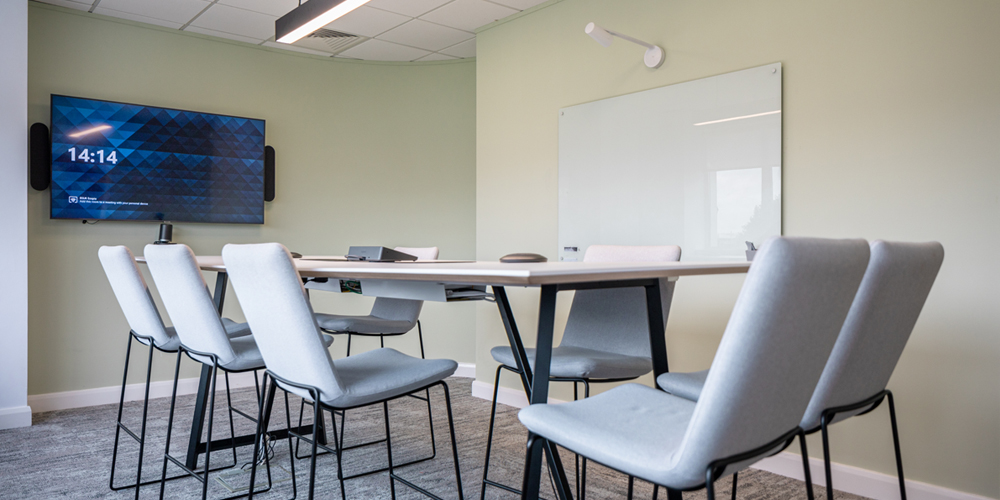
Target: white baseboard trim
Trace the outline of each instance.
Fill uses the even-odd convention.
[[[32,408],[29,406],[20,406],[0,409],[0,430],[17,428],[30,426],[32,421]]]
[[[884,474],[843,464],[833,463],[831,469],[836,490],[879,500],[896,500],[900,498],[896,476]],[[993,500],[987,497],[963,492],[912,480],[906,480],[907,496],[909,500]],[[801,456],[786,451],[775,456],[762,460],[752,467],[799,480],[804,480]],[[497,402],[517,408],[527,407],[527,399],[522,390],[500,387]],[[489,401],[492,399],[493,384],[476,380],[472,384],[472,396]],[[810,457],[811,475],[815,484],[825,486],[825,477],[822,459]],[[563,403],[564,401],[549,398],[549,404]]]
[[[831,467],[835,490],[880,500],[896,500],[900,498],[897,477],[834,462]],[[911,500],[992,500],[986,497],[907,479],[906,484],[907,498]],[[775,456],[760,461],[752,467],[799,480],[804,480],[801,455],[783,452]],[[810,457],[810,469],[814,484],[821,486],[826,485],[823,459]]]
[[[476,378],[476,365],[473,363],[458,363],[458,368],[453,375],[454,377],[467,378]]]
[[[121,393],[121,386],[113,386],[91,389],[34,395],[27,398],[31,411],[36,413],[118,403]],[[166,381],[155,381],[150,384],[150,398],[169,397],[172,389],[172,380]],[[253,372],[230,374],[230,388],[254,387]],[[125,394],[125,401],[134,401],[144,399],[145,383],[127,384]],[[178,380],[178,395],[186,395],[195,394],[197,390],[198,378],[187,378]],[[218,387],[220,391],[225,387],[224,379],[220,377]]]

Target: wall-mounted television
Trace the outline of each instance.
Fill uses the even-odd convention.
[[[57,95],[51,95],[51,133],[52,161],[50,217],[54,219],[119,220],[264,224],[264,120]]]

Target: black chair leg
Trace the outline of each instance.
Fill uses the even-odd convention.
[[[628,476],[627,491],[627,498],[628,500],[632,500],[633,496],[634,484],[634,477],[632,476]]]
[[[715,500],[714,487],[714,482],[715,478],[710,467],[706,475],[706,486],[705,484],[706,492],[706,496],[707,500]]]
[[[480,500],[484,500],[486,488],[488,484],[488,473],[490,461],[492,441],[494,430],[500,375],[504,365],[499,365],[496,370],[494,388],[491,407],[491,411],[488,429],[488,434],[483,474],[482,485]]]
[[[128,340],[124,368],[116,425],[111,466],[111,471],[109,483],[109,488],[114,491],[116,490],[114,483],[115,469],[119,444],[122,421],[123,410],[130,356],[131,346],[133,338],[130,333]],[[141,476],[141,468],[137,476],[137,484]],[[147,383],[147,392],[148,390],[148,381]]]
[[[316,393],[312,394],[314,403],[313,404],[314,413],[313,426],[312,448],[311,452],[308,497],[310,500],[314,498],[315,482],[315,478],[316,470],[319,428],[319,419],[323,418],[319,402],[319,395],[317,391]]]
[[[182,352],[178,351],[177,359],[176,363],[174,381],[172,391],[170,408],[168,416],[168,423],[166,437],[166,442],[164,454],[162,472],[159,495],[160,500],[164,498],[168,457],[170,446],[170,442],[172,431],[172,425],[174,414],[178,384],[179,372],[181,361]]]
[[[827,500],[833,500],[834,496],[833,491],[830,452],[828,430],[828,418],[826,414],[821,417],[821,428],[824,462],[824,469],[826,484]]]
[[[906,493],[905,482],[902,463],[896,416],[892,392],[887,390],[886,393],[888,400],[893,439],[899,485],[900,489],[901,500],[906,500]]]
[[[257,391],[262,396],[258,398],[258,409],[257,430],[255,436],[255,443],[251,468],[250,486],[248,492],[248,500],[252,500],[255,486],[257,466],[260,460],[259,453],[263,448],[264,459],[267,464],[268,490],[271,486],[271,478],[269,466],[269,457],[266,442],[266,434],[270,415],[277,386],[272,382],[270,388],[267,383],[268,377],[265,372],[263,384],[263,391]],[[292,477],[293,499],[297,496],[297,488],[295,480],[294,457],[290,454],[290,473]],[[291,424],[288,408],[287,392],[285,395],[285,401],[287,428],[290,428]],[[292,450],[292,438],[290,433],[288,436],[289,450]]]
[[[395,492],[395,476],[393,468],[390,427],[389,421],[388,406],[386,401],[384,401],[383,406],[386,437],[386,444],[390,485],[391,499],[395,500],[396,497]]]
[[[446,383],[441,382],[445,397],[450,436],[453,455],[453,461],[455,470],[458,493],[459,500],[464,500],[464,495],[460,472],[456,437],[454,429],[452,409],[449,389]]]
[[[736,500],[737,496],[738,474],[739,473],[734,473],[733,476],[732,487],[731,496],[731,500]]]
[[[812,482],[808,451],[804,432],[800,432],[798,436],[800,444],[800,449],[803,465],[804,475],[807,491],[807,496],[808,500],[813,500],[814,498],[813,486]],[[735,478],[734,476],[734,492],[735,490]]]

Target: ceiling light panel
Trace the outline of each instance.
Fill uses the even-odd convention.
[[[339,54],[341,56],[368,60],[391,61],[410,61],[415,60],[430,54],[431,52],[376,39],[372,39],[349,49]]]
[[[328,29],[370,37],[374,37],[394,28],[408,21],[410,17],[365,6],[362,6],[325,26]]]
[[[413,17],[418,17],[446,4],[452,0],[372,0],[367,4],[372,7]]]
[[[482,0],[456,0],[420,17],[422,19],[454,28],[471,32],[480,27],[519,12],[520,11]]]
[[[282,16],[297,7],[299,4],[298,0],[218,0],[218,4],[226,5],[278,17]]]
[[[258,42],[270,38],[274,33],[274,23],[277,17],[220,4],[215,4],[191,23],[192,26],[239,35],[256,39]]]
[[[413,20],[378,36],[379,39],[411,46],[432,51],[437,51],[474,37],[475,34],[419,20]]]
[[[526,10],[530,8],[545,2],[547,0],[489,0],[495,3],[500,4],[509,7],[520,10]]]
[[[101,0],[96,11],[108,9],[124,13],[137,15],[160,20],[183,24],[188,22],[211,3],[204,0]],[[107,14],[119,17],[115,14]]]
[[[461,58],[475,57],[476,53],[476,39],[474,38],[469,40],[444,49],[440,50],[441,53]]]
[[[182,27],[184,23],[178,22],[168,21],[140,15],[117,11],[99,7],[93,11],[94,13],[122,19],[174,29],[178,29]]]

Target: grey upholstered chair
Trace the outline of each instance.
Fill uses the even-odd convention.
[[[206,471],[210,468],[217,373],[220,369],[224,373],[227,391],[229,387],[229,373],[256,371],[265,367],[264,362],[253,335],[231,338],[225,334],[225,329],[191,249],[184,244],[152,245],[145,246],[144,254],[149,268],[180,341],[168,422],[163,473],[165,477],[168,460],[203,483],[202,498],[207,496],[208,482],[208,472],[204,473],[204,477],[184,466],[183,462],[170,455],[169,450],[181,356],[184,352],[192,359],[211,367],[211,379],[205,466]],[[322,335],[317,342],[328,347],[332,342],[332,337]],[[231,409],[246,418],[256,422],[256,417],[236,409]],[[230,418],[230,433],[235,437],[233,422]],[[161,483],[160,498],[164,495],[165,483]],[[227,400],[228,406],[232,408],[231,400]]]
[[[550,441],[614,469],[675,490],[707,489],[708,500],[714,500],[714,480],[733,474],[764,457],[781,451],[799,434],[804,453],[805,444],[799,424],[862,279],[870,252],[865,240],[832,240],[805,238],[771,238],[762,245],[747,275],[698,403],[637,384],[626,384],[585,400],[558,405],[535,404],[520,411],[519,419],[529,430],[529,454]],[[807,495],[812,498],[811,484],[807,475]]]
[[[614,382],[634,379],[650,372],[652,367],[645,293],[643,287],[610,289],[582,290],[575,293],[565,330],[560,345],[552,349],[550,381],[573,382],[574,400],[578,399],[578,384],[584,385],[584,398],[589,397],[590,383]],[[681,250],[680,246],[638,246],[592,245],[586,251],[583,262],[675,262],[680,260]],[[488,476],[500,374],[503,369],[520,374],[510,346],[496,346],[491,351],[491,356],[501,364],[497,367],[485,459],[481,498],[485,498],[485,486],[492,486],[515,492],[511,487],[489,480]],[[581,468],[577,457],[577,497],[585,499],[586,465],[585,458]],[[531,367],[534,368],[535,349],[526,349]],[[669,295],[663,294],[664,301],[669,301]]]
[[[102,246],[98,252],[100,261],[114,293],[130,327],[130,333],[127,345],[113,449],[109,486],[112,491],[136,487],[136,495],[138,499],[138,487],[154,483],[159,480],[141,481],[142,464],[145,440],[150,379],[154,349],[168,353],[177,353],[181,341],[173,328],[165,326],[144,279],[130,250],[124,246]],[[122,417],[130,354],[133,339],[149,347],[141,426],[138,435],[122,423]],[[115,485],[115,471],[117,463],[120,433],[123,429],[138,442],[139,447],[136,482],[125,485]],[[237,323],[224,317],[222,321],[226,334],[230,337],[239,337],[251,334],[247,323]],[[219,468],[233,467],[235,463],[235,452],[233,463]],[[176,479],[187,474],[172,477],[167,479]]]
[[[367,315],[358,316],[315,313],[318,326],[329,334],[348,334],[347,355],[350,356],[352,336],[379,336],[381,347],[385,347],[384,337],[402,335],[417,327],[421,358],[425,357],[422,330],[419,319],[423,301],[377,297],[374,302],[371,312]],[[437,260],[439,253],[438,247],[417,248],[413,247],[395,247],[395,250],[416,256],[418,260]],[[312,281],[306,281],[305,289],[330,289]]]
[[[424,494],[425,490],[396,475],[393,464],[388,408],[388,401],[436,386],[444,390],[459,499],[463,497],[449,393],[444,379],[455,372],[458,363],[445,359],[428,360],[411,357],[391,349],[381,348],[334,361],[323,346],[322,337],[298,273],[287,249],[276,243],[250,245],[227,245],[222,253],[235,290],[255,335],[267,368],[265,375],[266,399],[258,425],[258,436],[267,431],[265,417],[273,402],[276,387],[281,387],[285,393],[291,392],[312,401],[314,409],[313,436],[317,433],[321,410],[341,410],[382,403],[384,419],[391,491],[394,498],[396,480]],[[311,444],[309,499],[313,498],[315,478],[316,456],[319,447],[336,454],[341,496],[345,497],[342,457],[343,447],[329,448],[301,435],[289,433]],[[252,486],[256,470],[255,457],[251,480]]]
[[[905,500],[906,496],[893,397],[886,387],[917,320],[943,260],[944,250],[939,243],[902,243],[877,240],[871,243],[871,256],[866,273],[815,391],[799,425],[807,433],[822,431],[825,472],[828,498],[833,499],[830,455],[828,441],[828,425],[873,410],[888,398],[890,418],[901,498]],[[698,401],[709,370],[700,372],[662,374],[657,380],[658,385],[667,392],[694,401]]]

